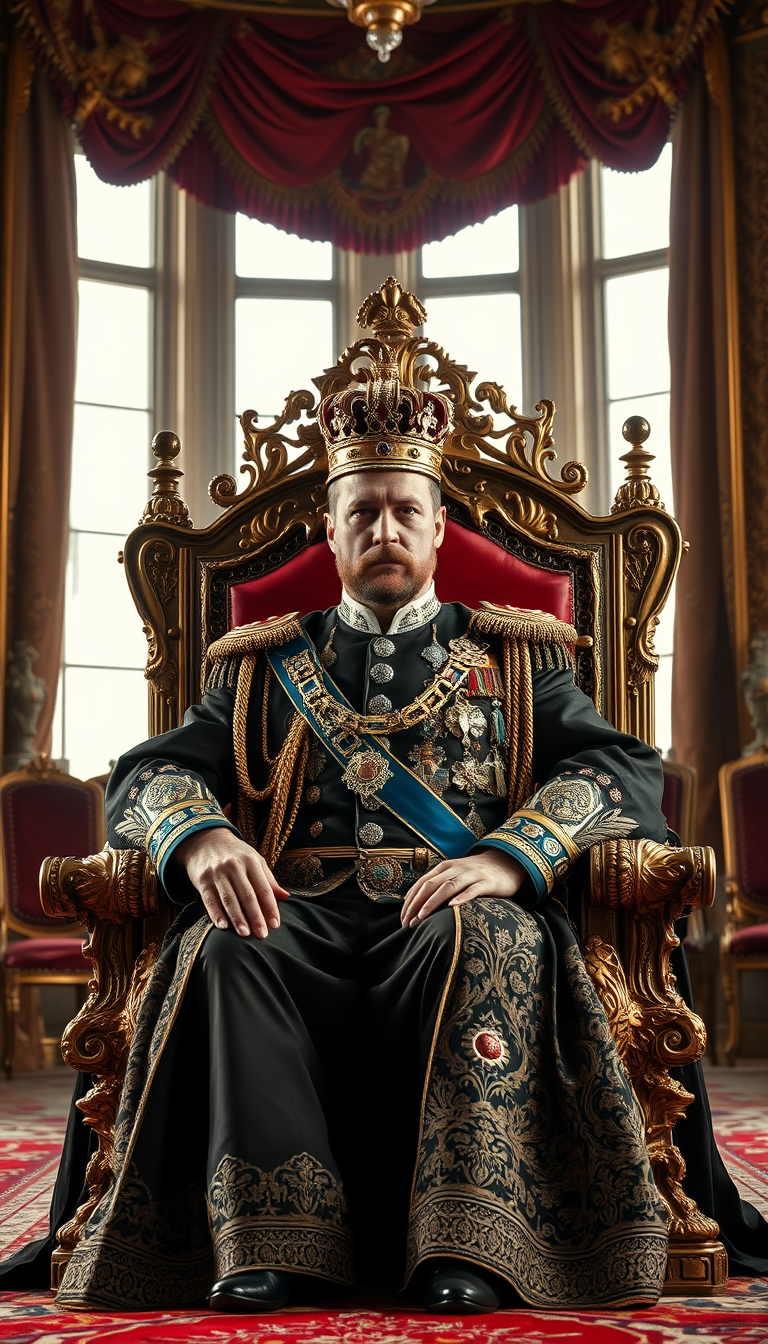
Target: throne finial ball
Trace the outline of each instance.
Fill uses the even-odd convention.
[[[167,429],[156,433],[152,441],[152,452],[161,462],[169,462],[176,458],[181,450],[181,442],[177,434]]]
[[[651,429],[649,422],[643,416],[631,416],[624,423],[622,429],[622,434],[625,440],[633,445],[638,445],[643,443],[650,437]]]

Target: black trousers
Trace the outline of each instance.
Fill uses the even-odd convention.
[[[210,1078],[206,1181],[217,1276],[257,1266],[292,1270],[334,1280],[391,1283],[402,1277],[408,1208],[418,1141],[421,1103],[436,1018],[455,950],[454,911],[444,908],[412,930],[400,926],[401,902],[371,902],[354,887],[320,898],[293,898],[281,905],[281,925],[263,940],[213,928],[205,940],[190,977],[181,1016],[195,1016],[199,1074]]]

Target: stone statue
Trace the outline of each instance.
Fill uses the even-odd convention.
[[[752,660],[744,669],[741,676],[741,683],[755,735],[755,739],[743,749],[742,755],[747,756],[759,751],[768,750],[768,631],[756,635],[750,643]]]
[[[19,768],[29,762],[36,755],[35,738],[40,714],[47,697],[46,682],[31,670],[39,655],[35,647],[22,640],[15,640],[9,657],[6,680],[6,707],[5,711],[6,733],[4,767],[6,771]]]

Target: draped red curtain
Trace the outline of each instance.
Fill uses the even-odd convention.
[[[178,184],[210,207],[253,215],[306,237],[331,240],[346,248],[369,252],[409,249],[490,215],[509,203],[536,201],[557,190],[592,156],[615,168],[640,170],[653,164],[667,138],[672,110],[683,92],[703,38],[714,22],[718,0],[590,0],[529,4],[452,15],[428,14],[406,32],[404,44],[385,68],[365,46],[364,34],[341,15],[302,19],[208,9],[160,0],[23,0],[16,11],[36,60],[47,64],[65,112],[81,126],[84,150],[102,179],[118,184],[134,183],[165,169]]]

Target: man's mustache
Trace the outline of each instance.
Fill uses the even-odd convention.
[[[394,544],[387,544],[376,547],[373,553],[363,558],[361,565],[363,570],[377,564],[386,563],[399,563],[407,566],[411,564],[408,552]]]

